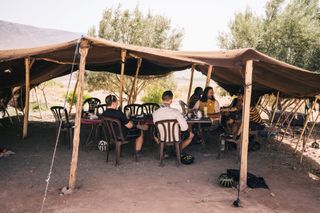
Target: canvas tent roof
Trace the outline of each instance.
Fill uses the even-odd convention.
[[[89,41],[90,47],[86,63],[86,69],[94,71],[104,71],[120,73],[121,55],[121,50],[126,48],[127,52],[125,75],[134,75],[136,68],[136,56],[143,59],[140,75],[162,75],[174,71],[183,70],[192,66],[192,64],[196,64],[196,69],[205,74],[207,73],[208,65],[214,65],[214,70],[212,77],[219,84],[229,91],[233,92],[244,83],[243,68],[246,60],[253,60],[253,89],[261,93],[266,93],[274,91],[279,91],[286,95],[297,97],[310,97],[320,94],[320,75],[285,63],[277,60],[252,49],[246,49],[222,51],[202,52],[195,51],[191,52],[165,50],[121,44],[103,39],[85,36],[82,39]],[[40,46],[36,45],[27,48],[9,49],[0,49],[0,88],[6,88],[24,84],[24,58],[29,56],[36,59],[31,71],[31,83],[36,84],[55,77],[68,73],[70,69],[76,47],[79,39],[67,39],[56,44],[48,43]],[[27,44],[29,38],[27,37],[18,39],[24,39]],[[12,39],[11,43],[16,43]],[[0,43],[0,47],[5,46]]]

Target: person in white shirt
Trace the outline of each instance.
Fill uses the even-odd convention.
[[[176,119],[178,122],[180,126],[182,144],[181,142],[181,151],[188,146],[191,142],[194,135],[191,131],[188,130],[189,128],[187,123],[185,119],[181,113],[176,109],[170,107],[171,104],[173,99],[173,93],[170,91],[165,91],[162,96],[162,100],[163,104],[160,108],[153,113],[153,122],[155,123],[158,121],[166,120],[171,119]],[[155,138],[156,142],[159,143],[159,139]]]

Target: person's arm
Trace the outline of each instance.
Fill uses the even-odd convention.
[[[216,113],[220,113],[220,106],[218,101],[216,99],[215,104],[215,111]]]
[[[180,126],[180,130],[183,131],[185,131],[189,129],[188,125],[185,119],[182,114],[178,112],[177,116],[177,120]]]
[[[134,126],[133,125],[132,121],[131,121],[127,118],[125,114],[120,111],[121,113],[120,120],[123,125],[129,129],[130,129]]]
[[[134,126],[133,125],[132,121],[130,121],[126,124],[124,125],[129,129],[130,129]]]
[[[195,104],[193,108],[194,110],[198,110],[200,105],[200,100],[198,100]]]

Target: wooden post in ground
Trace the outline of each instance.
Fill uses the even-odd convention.
[[[241,191],[247,187],[247,161],[248,151],[249,129],[249,125],[250,107],[251,97],[252,83],[253,61],[254,60],[248,60],[247,62],[246,60],[245,77],[245,89],[243,110],[242,119],[242,124],[241,145],[241,156],[240,175],[239,186]]]
[[[211,79],[212,73],[214,70],[213,66],[211,65],[209,65],[208,69],[206,82],[205,87],[208,87]]]
[[[298,148],[298,147],[303,136],[309,120],[311,115],[313,112],[315,106],[318,99],[318,96],[313,103],[312,107],[310,109],[305,122],[303,129],[297,142],[295,149],[295,153],[297,152]]]
[[[123,94],[124,80],[124,75],[125,63],[126,55],[126,51],[127,50],[123,49],[121,51],[121,66],[120,83],[120,89],[119,94],[120,98],[119,103],[120,101],[120,107],[122,111],[123,98]]]
[[[137,58],[137,66],[136,71],[132,85],[130,92],[128,103],[131,104],[132,98],[132,97],[136,83],[139,73],[141,66],[142,60],[141,58]]]
[[[28,129],[28,124],[29,110],[29,106],[30,88],[30,72],[31,66],[30,68],[31,62],[30,57],[26,57],[28,58],[25,58],[25,96],[24,113],[23,130],[22,138],[24,139],[27,137]]]
[[[82,40],[80,46],[80,51],[79,49],[80,55],[79,74],[78,76],[79,80],[79,84],[77,90],[77,98],[78,96],[76,108],[75,125],[74,129],[73,146],[72,157],[70,169],[69,183],[68,185],[69,189],[73,190],[75,188],[76,184],[77,166],[78,160],[78,156],[80,137],[81,118],[82,106],[83,88],[85,71],[86,57],[88,52],[89,46],[88,42],[86,40]]]
[[[313,130],[320,115],[320,112],[319,112],[315,119],[313,124],[310,130],[305,142],[304,142],[302,151],[301,152],[300,160],[300,164],[302,163],[303,155],[304,152],[306,148],[306,146],[308,142]]]
[[[279,95],[280,94],[278,90],[276,99],[275,102],[274,107],[273,111],[274,110],[272,117],[270,121],[271,126],[272,125],[276,112],[278,107]]]
[[[191,94],[192,87],[194,74],[195,68],[195,64],[193,64],[191,69],[191,73],[189,87],[187,98],[186,102],[189,107],[189,103],[190,105],[189,101]]]

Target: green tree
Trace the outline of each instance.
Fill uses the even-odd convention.
[[[87,35],[96,36],[117,42],[128,44],[158,48],[176,50],[180,47],[183,35],[183,29],[177,28],[172,28],[169,18],[159,15],[154,15],[150,13],[144,15],[141,11],[138,6],[132,11],[126,10],[122,10],[120,4],[116,9],[108,8],[103,12],[102,20],[100,21],[98,33],[93,25],[89,30]],[[114,92],[119,90],[120,80],[119,74],[91,72],[86,75],[86,82],[90,90],[99,89],[109,90]],[[171,75],[165,77],[165,79],[161,78],[143,78],[139,77],[132,98],[132,102],[135,102],[137,97],[142,91],[148,89],[146,88],[152,89],[150,85],[154,84],[160,81],[164,81],[174,84]],[[134,78],[126,76],[124,86],[124,94],[128,97],[130,92],[131,86]]]
[[[271,0],[266,3],[264,16],[256,16],[248,7],[245,12],[237,13],[229,25],[230,33],[221,33],[218,38],[220,47],[227,49],[246,48],[250,47],[283,61],[306,69],[320,72],[320,15],[319,0],[291,0],[286,6],[283,0]]]

